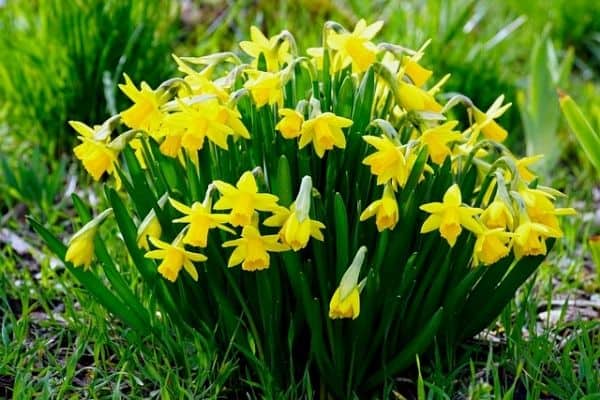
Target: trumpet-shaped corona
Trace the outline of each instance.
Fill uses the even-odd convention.
[[[255,211],[271,211],[278,208],[277,202],[279,198],[275,195],[264,193],[258,193],[258,188],[253,173],[247,170],[240,178],[235,186],[222,181],[215,181],[213,185],[218,189],[222,196],[214,205],[214,210],[231,210],[229,222],[234,226],[245,226],[250,224]]]
[[[341,117],[329,112],[326,112],[306,121],[302,125],[301,134],[298,147],[302,148],[312,142],[315,152],[321,159],[327,150],[330,150],[336,147],[344,149],[346,145],[346,139],[342,129],[351,126],[353,121],[349,119]]]
[[[445,238],[450,246],[453,247],[463,227],[473,232],[479,231],[480,227],[474,216],[481,213],[482,209],[469,207],[462,204],[461,194],[460,189],[457,184],[453,184],[446,192],[443,198],[443,202],[434,202],[421,205],[420,209],[431,214],[424,222],[421,229],[421,233],[426,233],[434,230],[439,229],[441,236]]]
[[[242,263],[242,269],[248,271],[256,271],[266,269],[270,266],[270,257],[269,252],[279,252],[288,250],[287,246],[278,242],[279,235],[261,235],[257,228],[251,225],[248,225],[243,228],[241,238],[228,241],[223,243],[223,247],[235,247],[228,261],[228,267],[233,267]]]
[[[206,261],[207,257],[202,254],[189,251],[184,248],[180,235],[170,244],[162,241],[156,238],[150,237],[149,241],[158,249],[149,251],[145,255],[146,258],[162,260],[158,268],[158,272],[166,279],[171,282],[175,282],[182,268],[190,275],[193,280],[198,281],[198,273],[193,262],[199,262]]]
[[[376,216],[376,223],[378,231],[381,232],[386,229],[393,230],[397,223],[399,218],[399,211],[397,202],[391,184],[385,186],[383,195],[381,199],[375,201],[366,208],[360,216],[360,220],[363,221],[373,216]]]

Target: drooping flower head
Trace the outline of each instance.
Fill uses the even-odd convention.
[[[342,129],[350,126],[354,123],[350,119],[338,116],[330,112],[326,112],[318,115],[306,121],[302,124],[300,140],[299,141],[299,148],[302,148],[312,142],[315,152],[321,159],[327,150],[331,150],[335,147],[344,149],[346,145],[346,139]]]
[[[452,152],[449,146],[450,143],[460,141],[464,139],[461,133],[453,130],[457,125],[459,121],[450,121],[436,127],[425,130],[420,138],[421,142],[426,145],[428,150],[430,159],[436,164],[441,165]]]
[[[367,248],[363,245],[357,252],[351,264],[343,275],[339,286],[335,291],[331,299],[329,307],[329,318],[334,319],[349,318],[356,319],[360,313],[360,294],[366,283],[366,278],[359,283],[358,280],[362,266],[363,265]]]
[[[383,195],[381,199],[375,201],[364,210],[360,216],[360,221],[363,221],[373,216],[376,216],[376,223],[378,231],[381,232],[386,229],[393,230],[397,223],[399,218],[399,213],[398,204],[395,197],[393,189],[391,184],[387,184],[384,189]]]
[[[510,242],[512,234],[503,230],[502,228],[490,229],[485,228],[476,233],[477,239],[474,246],[473,255],[473,265],[476,266],[480,264],[487,265],[491,265],[507,255],[510,251]]]
[[[87,223],[74,234],[69,241],[67,250],[65,256],[65,261],[70,262],[76,267],[82,266],[86,268],[90,266],[94,256],[95,247],[94,242],[97,231],[100,225],[108,216],[113,210],[109,208],[101,213],[93,219]]]
[[[310,236],[320,241],[325,240],[321,231],[325,226],[323,223],[309,218],[312,186],[312,181],[309,176],[305,176],[302,180],[300,189],[296,199],[289,209],[282,207],[278,208],[271,217],[267,218],[264,223],[266,226],[277,227],[281,227],[279,234],[281,241],[293,249],[293,251],[297,251],[307,246]]]
[[[150,237],[149,241],[158,249],[149,251],[145,255],[146,258],[162,260],[157,270],[163,277],[171,282],[175,282],[181,269],[185,269],[188,274],[196,281],[198,280],[198,273],[193,262],[199,262],[206,261],[207,257],[202,254],[189,251],[185,249],[182,240],[182,236],[180,233],[172,243],[166,243],[156,238]]]
[[[502,106],[504,98],[503,94],[495,100],[495,101],[485,113],[474,106],[472,108],[473,116],[475,120],[475,127],[481,130],[484,136],[489,139],[499,142],[504,141],[508,135],[508,132],[498,124],[495,120],[504,114],[504,112],[511,106],[511,102]]]

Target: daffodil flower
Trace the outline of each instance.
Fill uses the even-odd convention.
[[[142,221],[138,227],[137,232],[137,242],[138,246],[146,250],[150,249],[149,248],[148,237],[160,238],[162,231],[162,226],[161,226],[155,211],[153,207]],[[162,209],[166,203],[168,199],[168,195],[166,192],[157,202],[158,206]]]
[[[441,112],[443,108],[435,99],[432,94],[412,84],[400,80],[398,83],[398,87],[397,91],[399,99],[398,100],[401,106],[408,111],[422,111]]]
[[[482,223],[489,229],[501,228],[503,230],[512,230],[514,221],[513,213],[510,206],[499,198],[497,196],[483,212],[480,218]]]
[[[279,34],[268,39],[257,27],[253,26],[250,29],[250,33],[251,41],[244,41],[240,42],[240,46],[245,53],[254,58],[254,66],[256,67],[257,61],[260,55],[263,54],[268,71],[277,71],[281,65],[288,63],[291,57],[290,52],[290,47],[288,42],[281,39]]]
[[[529,183],[534,180],[536,176],[528,167],[543,158],[543,155],[536,155],[534,156],[524,157],[515,161],[515,163],[520,177],[525,183]]]
[[[513,247],[516,259],[520,259],[524,256],[545,255],[547,251],[546,242],[545,243],[546,238],[552,237],[557,238],[562,236],[561,232],[548,226],[528,220],[528,218],[522,218],[523,220],[515,230],[514,235]]]
[[[198,273],[193,263],[206,261],[207,257],[202,254],[189,251],[183,246],[182,239],[180,233],[171,244],[162,241],[157,238],[150,237],[149,241],[158,249],[149,251],[145,255],[146,258],[162,260],[157,270],[163,277],[171,282],[175,282],[182,268],[196,281],[198,280]]]
[[[352,120],[338,116],[330,112],[326,112],[318,115],[304,122],[302,126],[299,144],[299,148],[303,148],[307,145],[312,142],[314,148],[317,155],[321,158],[324,156],[325,151],[333,149],[334,147],[345,148],[346,144],[346,139],[342,128],[350,127],[353,123]]]
[[[379,21],[367,26],[365,19],[360,19],[352,32],[339,33],[334,31],[330,31],[327,40],[327,45],[332,49],[337,51],[340,56],[340,60],[341,66],[335,70],[342,69],[351,64],[353,72],[360,73],[366,71],[376,60],[377,52],[377,48],[371,41],[383,26],[383,21]]]
[[[106,173],[115,177],[117,189],[120,189],[121,183],[120,177],[116,171],[118,163],[119,146],[115,146],[113,142],[110,142],[110,131],[103,125],[92,128],[78,121],[69,121],[69,124],[81,135],[77,137],[82,143],[74,147],[74,153],[77,159],[81,161],[85,169],[96,182]]]
[[[360,294],[366,283],[366,278],[359,283],[358,280],[367,249],[365,246],[361,246],[357,252],[351,264],[343,275],[339,286],[335,291],[330,301],[329,308],[329,318],[334,319],[349,318],[356,319],[360,313]]]
[[[507,256],[510,251],[510,241],[513,234],[505,231],[501,228],[496,228],[494,229],[483,229],[479,232],[476,233],[477,239],[474,246],[473,255],[473,265],[477,266],[478,264],[490,265]]]
[[[67,250],[65,256],[65,261],[70,262],[76,267],[89,267],[94,257],[94,253],[95,249],[94,242],[97,231],[101,223],[112,213],[112,209],[109,208],[101,213],[93,219],[87,223],[74,234],[69,241]]]
[[[85,169],[92,177],[97,182],[105,172],[116,177],[115,170],[117,163],[117,153],[114,149],[110,148],[109,143],[102,141],[97,141],[89,138],[79,137],[83,142],[74,148],[74,154],[82,163]]]
[[[214,210],[231,210],[229,223],[234,226],[245,226],[250,224],[255,211],[271,211],[278,208],[277,202],[279,197],[266,193],[259,193],[254,175],[250,171],[246,171],[237,182],[235,187],[223,181],[215,181],[213,185],[218,189],[222,196],[214,205]]]
[[[540,189],[532,189],[525,187],[518,191],[526,207],[527,216],[531,221],[545,225],[552,229],[560,232],[559,223],[557,216],[564,215],[572,215],[577,214],[573,208],[555,208],[553,201],[553,196]]]
[[[298,137],[301,133],[302,125],[304,121],[304,116],[297,111],[292,109],[284,109],[279,109],[279,114],[282,118],[275,127],[275,129],[279,130],[284,138],[288,139],[292,139]]]
[[[174,220],[173,222],[188,223],[188,229],[183,239],[183,243],[205,248],[207,245],[208,234],[211,229],[217,228],[232,233],[236,233],[224,225],[229,220],[229,216],[224,214],[211,214],[210,189],[203,203],[195,202],[189,207],[173,199],[169,199],[171,205],[185,216]]]
[[[386,229],[393,230],[397,223],[399,218],[399,211],[398,206],[391,183],[387,184],[384,189],[383,195],[381,199],[375,201],[366,208],[360,215],[360,221],[363,221],[373,216],[376,216],[376,223],[378,231],[381,232]]]
[[[376,148],[376,152],[366,157],[361,163],[370,167],[371,174],[376,176],[378,185],[384,184],[391,180],[398,186],[403,187],[407,180],[410,171],[404,155],[404,150],[402,146],[396,143],[385,134],[380,137],[365,135],[363,140]]]
[[[235,247],[228,261],[228,267],[233,267],[242,263],[242,270],[253,271],[267,269],[270,264],[270,257],[269,252],[279,252],[289,250],[288,246],[278,242],[279,235],[261,235],[257,228],[251,225],[246,225],[242,231],[241,238],[228,241],[222,244],[223,247]]]
[[[443,198],[443,202],[434,202],[421,205],[420,209],[431,214],[425,221],[421,229],[421,233],[427,233],[439,229],[441,236],[445,238],[450,246],[453,247],[463,227],[473,232],[478,232],[481,228],[479,224],[475,219],[474,216],[481,213],[481,209],[463,205],[459,186],[455,183],[446,192]]]
[[[147,83],[142,82],[139,91],[135,86],[129,77],[124,73],[125,80],[125,84],[118,84],[121,90],[134,104],[129,108],[120,114],[124,124],[133,129],[137,129],[146,131],[151,135],[155,135],[158,131],[165,115],[159,108],[166,103],[166,97],[158,91],[154,91]]]
[[[433,72],[430,70],[423,67],[415,60],[411,57],[407,56],[403,56],[403,64],[404,72],[410,79],[415,86],[420,87],[430,78]]]
[[[249,70],[248,73],[251,77],[249,80],[245,82],[244,87],[249,91],[256,106],[259,108],[267,104],[272,105],[281,105],[283,102],[283,78],[281,73],[268,72],[253,70]]]
[[[182,130],[172,130],[174,131],[165,134],[162,142],[159,147],[160,152],[165,155],[169,157],[175,158],[179,155],[182,148],[182,142],[184,131]],[[196,148],[190,149],[191,154],[192,153],[199,150]]]
[[[324,224],[309,217],[312,186],[312,181],[309,176],[305,176],[302,180],[300,189],[296,199],[289,209],[282,207],[278,208],[271,217],[267,218],[264,222],[265,226],[276,227],[281,227],[279,235],[282,242],[291,247],[293,251],[297,251],[307,246],[310,236],[320,241],[324,240],[321,230],[325,228]]]
[[[207,138],[218,146],[224,149],[228,149],[227,137],[233,130],[221,121],[216,118],[222,107],[217,100],[214,98],[196,103],[192,105],[188,105],[179,100],[180,111],[171,114],[165,118],[165,129],[172,130],[171,134],[167,134],[166,140],[177,140],[181,146],[190,152],[196,152],[202,149]],[[166,148],[173,148],[168,154],[173,154],[175,149],[171,146],[177,147],[176,142]]]
[[[485,113],[476,107],[472,107],[473,114],[476,124],[476,128],[481,130],[484,136],[488,139],[500,142],[504,141],[508,135],[508,132],[498,124],[495,120],[504,114],[504,112],[511,106],[511,102],[502,106],[504,96],[502,95],[495,100],[495,101]]]
[[[190,88],[193,95],[203,95],[210,94],[214,95],[222,102],[228,101],[229,95],[225,89],[211,80],[211,75],[214,69],[212,65],[199,72],[195,70],[174,54],[173,57],[178,65],[178,70],[185,74],[184,80]]]
[[[447,157],[451,155],[451,150],[448,144],[454,142],[464,140],[463,135],[459,132],[453,130],[457,125],[459,121],[450,121],[436,127],[425,130],[420,139],[423,144],[427,145],[427,147],[430,159],[436,164],[441,165]]]

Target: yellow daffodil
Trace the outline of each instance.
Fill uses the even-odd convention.
[[[532,222],[526,218],[522,218],[524,219],[515,230],[514,235],[514,249],[515,257],[519,259],[524,256],[545,255],[547,251],[546,242],[545,243],[546,238],[552,237],[557,238],[562,236],[561,232],[539,223]]]
[[[86,224],[73,235],[69,241],[67,250],[65,256],[65,261],[70,262],[76,267],[89,267],[94,257],[94,253],[95,249],[94,242],[97,231],[100,225],[112,211],[112,209],[107,209]]]
[[[437,102],[432,94],[412,84],[400,80],[398,83],[398,100],[401,106],[408,111],[423,111],[440,112],[443,107]]]
[[[340,56],[341,67],[335,70],[344,68],[352,63],[352,71],[358,73],[366,71],[376,60],[377,52],[377,48],[371,41],[383,26],[383,21],[379,21],[367,26],[365,19],[360,19],[356,25],[353,32],[338,33],[333,31],[330,32],[327,38],[327,45],[332,49],[337,51]]]
[[[279,252],[288,250],[287,246],[278,242],[278,235],[261,235],[257,228],[251,225],[248,225],[243,228],[241,238],[228,241],[223,243],[223,247],[235,247],[228,261],[228,267],[233,267],[242,263],[242,269],[248,271],[253,271],[262,270],[268,268],[270,264],[270,257],[269,252]]]
[[[149,238],[150,242],[158,249],[149,251],[145,255],[146,258],[163,260],[158,267],[158,271],[163,277],[171,282],[175,282],[182,268],[196,281],[198,280],[198,273],[193,263],[206,261],[207,257],[202,254],[188,251],[183,245],[180,235],[170,244],[153,237]]]
[[[534,155],[536,156],[524,157],[515,161],[515,163],[520,177],[524,182],[529,183],[537,177],[528,167],[543,158],[543,155]]]
[[[318,115],[306,121],[302,124],[300,140],[299,141],[299,148],[302,148],[312,142],[314,148],[317,155],[321,158],[324,156],[325,151],[333,149],[334,147],[345,148],[346,144],[346,139],[342,129],[351,126],[353,122],[352,120],[338,116],[330,112],[326,112]]]
[[[323,67],[324,49],[323,47],[314,47],[312,48],[308,48],[306,52],[311,58],[311,60],[314,66],[317,70],[322,71]],[[330,71],[334,73],[338,71]]]
[[[383,195],[381,199],[375,201],[364,210],[360,216],[360,221],[363,221],[375,215],[376,217],[376,223],[378,231],[381,232],[386,229],[393,230],[397,223],[399,218],[399,211],[398,206],[391,183],[387,184],[384,189]]]
[[[370,167],[371,174],[377,177],[377,184],[381,185],[391,181],[396,185],[403,187],[407,180],[409,172],[407,162],[404,155],[404,151],[402,146],[396,143],[385,134],[380,137],[365,135],[363,139],[378,150],[364,159],[362,163]]]
[[[236,184],[236,187],[222,181],[215,181],[213,185],[218,189],[222,196],[214,205],[214,210],[231,210],[229,223],[234,226],[245,226],[250,224],[255,210],[262,211],[270,211],[278,208],[277,203],[278,199],[275,195],[264,193],[258,193],[257,185],[254,176],[251,171],[246,171],[240,178]]]
[[[450,246],[453,247],[463,227],[471,231],[476,232],[480,230],[480,224],[475,220],[474,216],[481,213],[481,209],[463,205],[459,186],[455,183],[446,192],[443,198],[443,202],[434,202],[421,205],[420,209],[431,214],[425,221],[421,229],[421,233],[426,233],[434,230],[439,229],[441,236],[445,238]]]
[[[427,69],[423,67],[416,61],[412,57],[404,56],[403,59],[403,66],[405,74],[407,75],[415,86],[420,87],[431,77],[432,71]]]
[[[87,172],[91,175],[94,180],[97,181],[106,173],[113,175],[118,179],[118,175],[115,173],[115,169],[117,162],[117,151],[111,148],[107,142],[103,141],[98,141],[88,138],[79,137],[83,142],[74,148],[74,154],[82,163]]]
[[[280,109],[279,114],[282,118],[275,127],[276,129],[280,131],[283,137],[287,139],[292,139],[298,137],[301,133],[302,125],[304,121],[304,116],[295,110],[291,109]]]
[[[325,226],[323,223],[309,218],[312,186],[312,181],[309,176],[305,176],[302,180],[300,189],[296,199],[289,209],[282,207],[276,210],[273,215],[265,220],[264,225],[272,227],[281,227],[279,234],[281,241],[293,249],[293,251],[297,251],[307,246],[310,236],[320,241],[325,240],[321,231]]]
[[[189,224],[188,229],[183,239],[183,243],[205,248],[207,245],[208,234],[209,230],[216,228],[232,233],[236,232],[222,224],[228,222],[229,216],[224,214],[215,214],[211,213],[210,200],[209,194],[203,203],[195,202],[189,207],[173,199],[169,199],[172,206],[186,216],[173,221]]]
[[[503,230],[512,230],[514,221],[513,214],[509,205],[497,197],[493,202],[489,204],[487,208],[482,213],[480,218],[482,223],[489,229],[501,228]]]
[[[154,210],[152,208],[138,228],[137,240],[138,246],[146,250],[150,249],[149,248],[148,237],[152,237],[159,238],[162,233],[162,228]]]
[[[571,208],[555,208],[553,201],[553,196],[539,189],[522,188],[524,189],[519,190],[519,194],[523,200],[526,207],[526,211],[528,216],[531,221],[545,225],[552,229],[556,230],[560,232],[559,224],[557,216],[562,215],[572,215],[576,214],[575,210]]]
[[[502,94],[485,113],[474,106],[472,109],[477,128],[481,130],[484,136],[488,139],[500,142],[504,141],[508,135],[508,132],[498,124],[495,120],[504,114],[504,112],[511,106],[511,102],[503,106],[502,105],[504,97]]]
[[[184,130],[175,130],[165,135],[163,140],[159,147],[160,152],[165,155],[174,158],[178,156],[182,148],[182,139],[184,134]],[[193,148],[195,149],[190,149],[190,151],[196,151],[199,149]]]
[[[224,149],[228,149],[227,136],[231,133],[232,129],[217,119],[218,114],[223,106],[219,104],[218,100],[213,98],[192,105],[188,105],[179,101],[180,111],[171,114],[165,118],[165,125],[170,131],[165,140],[169,140],[169,144],[165,146],[165,150],[170,154],[177,154],[176,149],[180,146],[191,152],[196,152],[202,149],[207,138],[218,146]]]
[[[463,139],[462,133],[452,130],[457,126],[458,121],[449,121],[439,126],[425,130],[420,139],[423,144],[427,145],[429,156],[434,163],[441,165],[447,157],[451,155],[451,150],[448,143],[459,141]]]
[[[146,250],[150,250],[149,249],[148,237],[160,238],[162,232],[162,228],[159,221],[154,208],[152,208],[143,220],[138,227],[137,232],[137,242],[138,246]],[[168,199],[168,194],[164,194],[157,202],[158,206],[162,209],[166,203]]]
[[[245,53],[254,58],[254,66],[257,67],[257,60],[262,53],[264,57],[268,71],[277,71],[281,66],[289,61],[291,57],[290,52],[290,47],[288,42],[281,39],[279,35],[268,38],[256,27],[252,26],[250,30],[251,41],[244,41],[240,42],[240,46]]]
[[[178,69],[185,74],[184,80],[188,85],[193,95],[201,95],[210,94],[214,95],[222,102],[228,101],[229,95],[225,89],[211,80],[211,75],[213,71],[214,67],[210,66],[199,72],[195,70],[174,54],[173,57],[178,65]]]
[[[241,119],[242,117],[239,111],[235,108],[230,108],[230,107],[221,105],[218,109],[216,115],[216,121],[224,125],[229,129],[229,133],[237,137],[241,137],[246,139],[250,139],[250,134],[248,130],[244,124]]]
[[[108,142],[110,139],[110,130],[106,124],[99,125],[95,125],[91,127],[84,123],[79,121],[75,121],[71,120],[73,121],[68,121],[69,125],[80,135],[80,139],[83,138],[91,139],[97,141],[103,141]]]
[[[360,294],[366,283],[366,278],[359,283],[358,280],[366,252],[366,247],[362,246],[358,251],[353,261],[342,277],[339,287],[335,291],[330,301],[329,308],[329,318],[334,319],[349,318],[356,319],[360,313]]]
[[[487,265],[493,264],[508,254],[510,250],[510,241],[512,234],[501,228],[497,228],[495,229],[483,229],[479,232],[476,233],[477,239],[474,246],[473,255],[473,264],[476,266],[480,264]]]
[[[97,228],[90,229],[83,233],[72,238],[70,242],[65,256],[65,260],[72,263],[76,267],[82,266],[89,267],[94,257],[94,240]]]
[[[137,89],[129,77],[125,74],[125,84],[120,84],[119,87],[126,96],[135,103],[132,106],[121,113],[122,122],[130,128],[143,130],[152,135],[156,134],[164,117],[164,113],[159,109],[167,100],[160,92],[152,90],[145,82],[141,82],[141,89]]]
[[[281,105],[283,102],[283,79],[280,73],[257,71],[247,71],[252,76],[249,80],[245,82],[244,87],[249,91],[256,106],[259,108],[267,104],[272,105]]]

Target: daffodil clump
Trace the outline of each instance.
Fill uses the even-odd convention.
[[[111,312],[144,335],[168,320],[184,333],[192,328],[211,336],[226,351],[232,343],[252,366],[263,362],[256,375],[286,388],[307,372],[338,398],[368,392],[412,365],[417,354],[427,357],[434,343],[445,352],[486,327],[538,266],[554,240],[562,235],[558,216],[574,213],[555,204],[561,193],[540,183],[531,166],[541,157],[516,158],[502,143],[510,133],[497,122],[508,106],[502,96],[484,112],[465,95],[443,96],[443,85],[450,77],[436,74],[423,62],[427,43],[417,50],[374,40],[383,24],[359,21],[351,31],[331,21],[324,26],[322,43],[300,55],[294,38],[287,30],[269,38],[253,27],[248,41],[241,42],[239,51],[174,59],[182,73],[154,88],[126,77],[120,87],[132,106],[99,125],[71,122],[81,142],[73,151],[93,180],[104,182],[107,201],[112,210],[92,219],[81,199],[73,199],[86,224],[65,247],[38,224],[34,225],[77,277]],[[98,227],[113,214],[128,256],[124,262],[121,248],[105,248]],[[142,278],[144,290],[133,292],[129,279]],[[177,355],[177,346],[170,337],[160,339]]]

